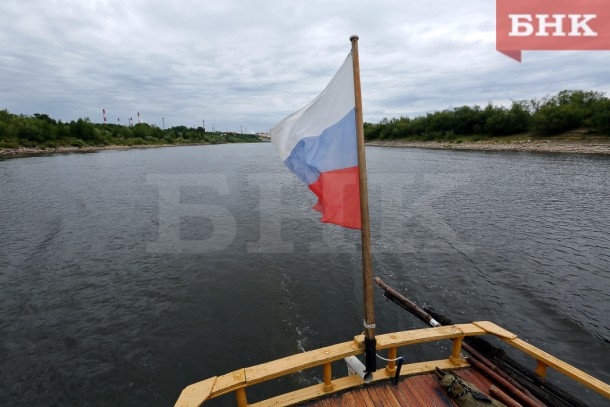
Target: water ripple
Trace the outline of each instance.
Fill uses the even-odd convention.
[[[209,146],[60,155],[0,161],[0,382],[0,405],[80,405],[85,398],[103,405],[171,405],[184,385],[228,371],[349,339],[362,330],[362,301],[358,233],[319,223],[312,194],[283,168],[270,144],[262,145]],[[459,322],[491,319],[603,380],[610,381],[608,355],[610,340],[610,161],[607,157],[412,150],[373,148],[368,150],[374,272],[419,303],[432,305]],[[146,181],[153,174],[217,176],[226,183],[227,193],[186,184],[181,190],[181,204],[196,206],[200,204],[223,206],[236,220],[237,232],[227,248],[211,253],[151,253],[146,244],[160,239],[159,187]],[[420,323],[376,294],[377,323],[380,333],[421,327]],[[267,387],[252,388],[253,399],[305,383],[316,384],[316,372],[303,372]],[[178,227],[184,240],[204,239],[212,224],[203,210]],[[440,345],[407,353],[409,359],[445,357],[446,345]]]

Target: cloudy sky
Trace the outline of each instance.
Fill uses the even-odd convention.
[[[325,86],[350,50],[349,36],[358,33],[365,121],[374,122],[384,119],[473,104],[506,104],[513,100],[545,96],[563,89],[583,89],[610,92],[610,51],[552,52],[525,51],[521,64],[495,51],[495,2],[491,0],[452,1],[376,0],[247,1],[243,0],[0,0],[0,108],[19,114],[45,113],[67,122],[84,116],[101,123],[103,107],[107,112],[109,121],[125,123],[141,111],[143,121],[160,126],[165,117],[165,126],[206,124],[206,129],[264,131],[314,98]]]

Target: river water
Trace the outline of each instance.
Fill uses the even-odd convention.
[[[173,405],[183,387],[196,381],[299,352],[345,341],[362,331],[359,232],[319,223],[313,195],[282,165],[270,143],[128,150],[4,159],[0,165],[0,405],[125,406]],[[609,383],[610,379],[610,157],[579,155],[449,151],[368,147],[368,158],[374,273],[422,305],[432,305],[456,321],[491,320],[533,344]],[[376,287],[376,320],[379,333],[423,327],[417,320],[384,299]],[[317,383],[322,371],[309,371],[247,390],[250,402],[295,386]],[[450,344],[400,350],[409,361],[446,357]],[[607,405],[602,398],[559,375],[551,376],[594,406]],[[219,398],[210,405],[228,405],[234,401],[231,395]]]

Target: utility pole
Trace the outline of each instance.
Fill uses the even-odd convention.
[[[165,126],[164,117],[162,117],[162,122],[163,130],[165,130]]]

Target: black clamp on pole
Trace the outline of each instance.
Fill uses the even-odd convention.
[[[396,372],[394,378],[393,384],[396,385],[398,384],[398,381],[400,374],[401,369],[404,362],[404,358],[403,357],[399,357],[396,363]]]
[[[365,338],[364,345],[365,343],[365,356],[366,362],[365,367],[367,373],[373,373],[377,370],[376,349],[376,339]]]

